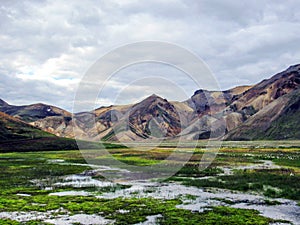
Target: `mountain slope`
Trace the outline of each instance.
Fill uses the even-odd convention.
[[[164,133],[163,135],[167,137],[171,137],[177,135],[180,131],[181,127],[179,115],[178,115],[175,107],[165,99],[163,99],[156,95],[152,95],[141,102],[135,105],[130,109],[129,116],[129,123],[132,131],[139,135],[143,135],[146,134],[146,137],[160,137],[162,131]]]
[[[248,90],[252,88],[252,86],[240,86],[224,91],[210,91],[201,89],[196,91],[192,97],[186,101],[185,101],[198,115],[213,114],[220,111],[232,101],[232,99]]]
[[[269,79],[264,80],[242,94],[236,97],[236,99],[230,104],[230,108],[234,111],[240,112],[244,112],[245,121],[232,131],[225,137],[228,140],[243,140],[266,139],[299,139],[300,137],[297,129],[299,126],[299,109],[297,106],[297,102],[300,86],[300,65],[289,66],[288,69],[273,76]]]
[[[77,138],[96,141],[102,140],[115,141],[134,141],[147,139],[151,140],[165,138],[172,139],[180,136],[188,140],[215,138],[221,138],[225,134],[228,140],[251,139],[263,139],[298,138],[298,122],[299,109],[297,105],[297,91],[300,87],[300,65],[295,65],[253,86],[242,86],[223,91],[215,91],[199,90],[189,99],[183,102],[172,102],[155,95],[150,96],[137,104],[127,105],[117,105],[102,107],[92,111],[73,114],[59,108],[43,104],[35,104],[27,106],[13,106],[0,99],[0,110],[43,130],[61,137]]]
[[[68,139],[64,138],[59,138],[52,134],[45,132],[26,123],[18,119],[1,112],[0,113],[0,152],[21,151],[32,151],[51,150],[74,149],[78,148],[75,140]]]
[[[260,110],[267,105],[278,98],[293,91],[294,90],[299,88],[300,84],[300,65],[296,65],[288,67],[288,69],[273,76],[269,79],[266,79],[255,85],[242,94],[236,96],[230,104],[236,111],[244,109],[248,107],[252,107],[256,111]]]
[[[225,139],[230,140],[246,140],[269,139],[273,139],[277,140],[284,139],[300,139],[300,90],[298,89],[277,99],[265,107],[250,118],[244,123],[235,129],[230,132],[226,135]]]
[[[125,141],[128,140],[141,140],[149,138],[153,138],[172,137],[176,136],[180,132],[181,128],[179,115],[176,110],[175,106],[166,100],[156,95],[152,95],[140,102],[127,108],[124,114],[120,114],[116,117],[116,121],[114,128],[109,131],[103,138],[105,140],[119,140],[121,139]]]
[[[90,112],[75,113],[72,119],[64,116],[49,116],[29,123],[33,125],[58,136],[71,138],[78,137],[82,139],[95,141],[99,140],[114,141],[120,140],[125,141],[143,140],[149,138],[172,137],[176,136],[181,130],[181,118],[185,119],[186,113],[192,114],[193,110],[183,103],[175,103],[176,106],[166,100],[156,95],[153,95],[136,104],[132,105],[116,106],[102,107]],[[180,111],[185,115],[179,116]]]
[[[9,140],[30,139],[46,137],[53,137],[54,135],[47,133],[27,124],[24,122],[18,119],[1,112],[0,113],[0,141]]]
[[[192,97],[186,101],[184,103],[194,110],[191,117],[189,115],[189,123],[186,129],[182,130],[180,135],[189,140],[206,139],[212,137],[216,138],[223,135],[227,132],[233,129],[241,124],[244,120],[243,112],[239,112],[235,111],[230,108],[230,104],[233,99],[252,88],[252,86],[240,86],[228,90],[222,91],[214,91],[200,90],[196,91]]]
[[[10,105],[9,104],[2,100],[0,102],[0,111],[20,119],[26,122],[31,122],[48,117],[53,116],[58,116],[69,117],[69,119],[72,115],[68,112],[67,111],[54,106],[44,104],[40,103],[36,104],[22,106],[18,106]]]

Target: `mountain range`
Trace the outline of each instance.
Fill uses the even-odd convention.
[[[300,64],[291,66],[284,71],[279,73],[252,86],[241,86],[222,91],[197,90],[190,98],[183,102],[169,101],[154,94],[136,104],[124,105],[114,105],[106,107],[101,107],[89,112],[82,112],[73,114],[57,107],[39,103],[30,105],[20,106],[11,105],[0,99],[0,142],[17,139],[54,137],[72,138],[76,137],[80,139],[96,141],[102,140],[111,142],[118,141],[125,142],[151,140],[164,138],[175,140],[179,138],[186,140],[192,140],[212,138],[228,140],[288,139],[300,139]]]

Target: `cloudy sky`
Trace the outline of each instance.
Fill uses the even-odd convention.
[[[53,0],[11,1],[0,0],[0,40],[1,44],[0,79],[0,98],[12,104],[24,104],[40,102],[56,105],[72,111],[73,101],[79,83],[91,66],[101,57],[112,50],[130,43],[151,40],[173,43],[191,51],[204,61],[211,70],[222,89],[226,89],[239,85],[252,84],[269,77],[293,64],[300,63],[300,19],[299,0],[276,1],[200,0],[150,0],[146,1],[130,0],[114,0],[104,1],[80,0],[67,1]],[[134,102],[154,92],[171,100],[182,100],[186,97],[177,91],[179,85],[187,97],[192,95],[197,86],[181,72],[170,66],[157,63],[143,63],[125,68],[117,73],[106,85],[97,102],[98,105],[108,105],[116,102],[120,104]],[[152,77],[163,76],[156,84],[153,79],[140,79],[141,74]],[[172,83],[177,87],[173,90],[167,83]],[[85,104],[82,109],[89,109]]]

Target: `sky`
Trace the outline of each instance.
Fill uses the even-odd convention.
[[[300,18],[299,1],[262,0],[258,1],[218,0],[147,0],[143,1],[133,0],[111,0],[107,1],[79,0],[68,1],[52,0],[30,0],[26,1],[10,0],[0,0],[0,41],[1,45],[0,76],[0,98],[11,104],[20,105],[41,102],[57,106],[72,111],[76,94],[80,83],[93,65],[106,54],[128,44],[150,40],[171,43],[190,51],[205,62],[222,91],[236,86],[253,84],[270,77],[292,65],[300,63]],[[118,71],[100,88],[97,100],[89,100],[78,110],[90,110],[96,106],[136,102],[153,93],[168,99],[182,101],[192,95],[200,87],[185,74],[173,66],[155,62],[144,62],[124,67]],[[205,88],[205,78],[201,87]],[[125,57],[132,57],[129,53]]]

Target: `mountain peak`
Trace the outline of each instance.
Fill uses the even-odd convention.
[[[296,64],[294,65],[293,65],[289,67],[288,68],[286,71],[287,72],[299,71],[300,69],[300,64]]]
[[[167,101],[167,100],[155,94],[153,94],[149,96],[142,100],[140,103],[144,103],[151,104],[152,102],[161,101]]]
[[[210,91],[203,89],[199,89],[195,91],[194,94],[195,95],[202,94],[203,93],[207,93]]]
[[[0,106],[5,106],[9,104],[1,99],[0,100]]]
[[[163,99],[161,97],[153,93],[153,94],[146,98],[146,99],[149,98],[158,98]]]

